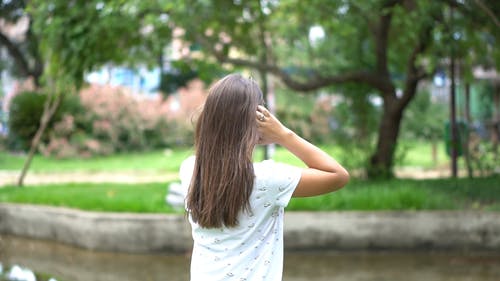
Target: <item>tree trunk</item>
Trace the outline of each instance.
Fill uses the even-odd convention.
[[[397,143],[402,117],[402,110],[395,105],[396,101],[387,99],[384,102],[384,109],[379,128],[376,150],[370,159],[370,162],[367,169],[368,178],[390,178],[394,176],[393,171],[393,167],[394,155]]]
[[[496,82],[494,85],[493,90],[494,108],[494,112],[492,132],[492,140],[493,149],[492,147],[494,160],[495,163],[499,163],[500,158],[499,154],[500,132],[500,83]]]
[[[470,114],[470,83],[466,81],[465,86],[465,108],[464,112],[466,124],[466,126],[464,134],[464,140],[462,149],[463,149],[465,161],[467,169],[467,173],[469,178],[473,178],[473,172],[471,162],[469,149],[470,145],[470,140],[469,142],[470,136],[471,119]]]
[[[40,125],[35,135],[32,140],[30,149],[20,175],[18,179],[18,187],[23,187],[25,177],[30,166],[35,153],[37,149],[43,135],[50,121],[54,115],[61,101],[61,95],[57,95],[53,98],[53,94],[49,94],[45,103],[44,108],[40,122]]]
[[[432,140],[432,159],[433,167],[436,168],[438,164],[437,151],[437,141],[435,137],[433,135],[431,142]]]
[[[456,72],[455,65],[455,58],[453,50],[453,46],[451,47],[450,64],[450,116],[451,144],[450,148],[451,152],[451,176],[456,179],[458,172],[458,168],[457,164],[458,160],[458,133],[456,121],[456,91],[455,70]],[[451,17],[453,17],[453,8],[451,11]]]

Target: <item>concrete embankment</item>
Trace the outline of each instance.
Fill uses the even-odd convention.
[[[287,212],[285,219],[285,248],[297,250],[307,249],[340,250],[365,250],[376,249],[399,250],[477,250],[500,251],[500,212],[452,211],[394,211],[364,212],[350,211],[348,212]],[[6,234],[55,241],[94,250],[142,253],[189,251],[192,244],[189,225],[183,215],[156,214],[101,213],[81,211],[72,209],[29,205],[0,203],[0,234]]]

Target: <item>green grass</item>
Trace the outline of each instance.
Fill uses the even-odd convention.
[[[402,160],[396,161],[396,167],[420,167],[425,169],[429,169],[446,166],[449,162],[449,158],[444,151],[444,144],[439,143],[437,147],[437,155],[436,163],[433,162],[432,155],[432,145],[429,143],[418,142],[402,141],[398,147],[398,155],[403,154]],[[352,157],[359,157],[362,155],[354,155],[349,151],[344,150],[341,146],[331,145],[320,145],[320,148],[340,161],[345,160],[349,163]],[[301,161],[288,151],[281,147],[277,147],[273,159],[276,161],[283,162],[299,166],[306,167]],[[263,155],[259,151],[258,156]],[[360,167],[352,167],[355,168],[362,168]]]
[[[74,184],[42,185],[19,188],[11,186],[0,188],[0,202],[4,202],[34,204],[67,207],[85,210],[95,211],[118,212],[157,213],[170,213],[175,211],[164,203],[167,190],[167,183],[153,183],[151,184],[136,184],[132,185],[118,184]]]
[[[102,157],[88,158],[79,158],[59,159],[37,155],[34,157],[30,171],[35,172],[70,172],[68,171],[89,172],[144,171],[153,172],[177,172],[180,165],[183,160],[193,153],[193,149],[183,148],[177,148],[169,151],[160,150],[148,152],[125,153]],[[431,145],[426,143],[405,141],[400,144],[402,150],[406,152],[402,162],[399,163],[399,167],[415,167],[434,168],[434,163],[432,162],[431,149]],[[0,152],[0,170],[20,170],[22,167],[26,158],[26,155],[15,155],[5,152]],[[302,162],[283,148],[278,146],[273,157],[275,161],[287,163],[304,167]],[[320,147],[334,157],[339,160],[352,158],[352,153],[344,150],[340,146],[332,145],[324,145]],[[444,148],[441,143],[438,149],[438,160],[437,165],[441,166],[445,164],[449,161],[444,152]],[[262,159],[262,149],[258,149],[255,154],[255,160],[258,161]]]
[[[35,172],[67,172],[71,171],[86,172],[94,172],[98,171],[103,172],[130,171],[157,171],[161,172],[168,171],[178,171],[181,162],[191,154],[193,150],[184,148],[185,149],[168,150],[134,153],[124,153],[101,157],[87,158],[77,158],[59,159],[37,155],[33,159],[30,171]],[[15,155],[4,152],[0,152],[0,170],[20,170],[22,167],[26,158],[26,155]]]
[[[450,159],[445,150],[445,146],[443,142],[438,142],[437,146],[436,155],[436,163],[433,162],[432,155],[432,144],[429,142],[420,142],[404,141],[400,141],[398,145],[398,149],[397,154],[403,153],[403,157],[399,163],[397,163],[397,166],[402,167],[411,167],[434,168],[437,166],[441,166],[449,164]]]
[[[474,210],[500,211],[500,176],[491,178],[463,179],[416,180],[363,181],[354,179],[344,188],[336,192],[326,195],[308,198],[293,198],[287,210],[297,211],[301,210],[316,211],[363,210]],[[67,207],[95,211],[120,212],[155,213],[171,213],[175,211],[164,203],[168,183],[126,185],[122,184],[68,184],[32,186],[21,188],[9,186],[0,189],[0,202],[7,202],[37,204]]]
[[[500,211],[500,177],[494,178],[424,180],[408,180],[372,181],[352,180],[346,188],[334,193],[313,198],[293,199],[289,206],[288,210],[432,210],[455,209],[475,209]],[[0,202],[12,202],[51,205],[98,211],[135,212],[174,212],[164,204],[167,183],[127,185],[121,184],[83,184],[66,184],[33,186],[19,189],[12,186],[0,189]],[[178,149],[171,151],[157,151],[141,153],[129,153],[88,159],[74,158],[61,160],[38,155],[34,158],[31,171],[52,173],[76,171],[81,172],[120,172],[135,171],[142,172],[177,173],[181,162],[192,153],[192,149]],[[406,156],[401,163],[402,166],[430,168],[434,165],[431,158],[431,144],[406,142]],[[24,162],[25,156],[16,155],[0,152],[0,170],[20,170]],[[302,162],[283,148],[277,147],[274,157],[275,161],[283,162],[304,167]],[[337,159],[345,157],[348,152],[336,145],[321,147]],[[438,166],[448,161],[441,144],[438,151]],[[255,152],[255,161],[262,159],[262,150]]]
[[[344,188],[334,193],[311,198],[293,198],[289,206],[289,210],[416,210],[477,210],[500,211],[500,177],[492,177],[490,178],[462,179],[407,180],[396,179],[385,181],[369,181],[353,180]]]

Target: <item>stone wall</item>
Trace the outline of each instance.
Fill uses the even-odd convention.
[[[287,212],[285,216],[285,249],[304,250],[320,249],[327,250],[376,250],[380,249],[395,250],[477,250],[500,251],[500,212],[442,211],[390,211],[364,212],[351,211],[347,212]],[[143,214],[87,212],[72,209],[29,205],[0,203],[0,233],[46,240],[51,240],[94,250],[142,253],[189,251],[192,245],[189,225],[183,214]]]

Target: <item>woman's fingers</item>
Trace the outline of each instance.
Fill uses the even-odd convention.
[[[265,121],[265,117],[264,114],[258,111],[256,111],[257,119],[259,121]]]
[[[270,112],[263,106],[259,105],[258,107],[258,111],[262,113],[265,117],[269,117],[270,116]]]

